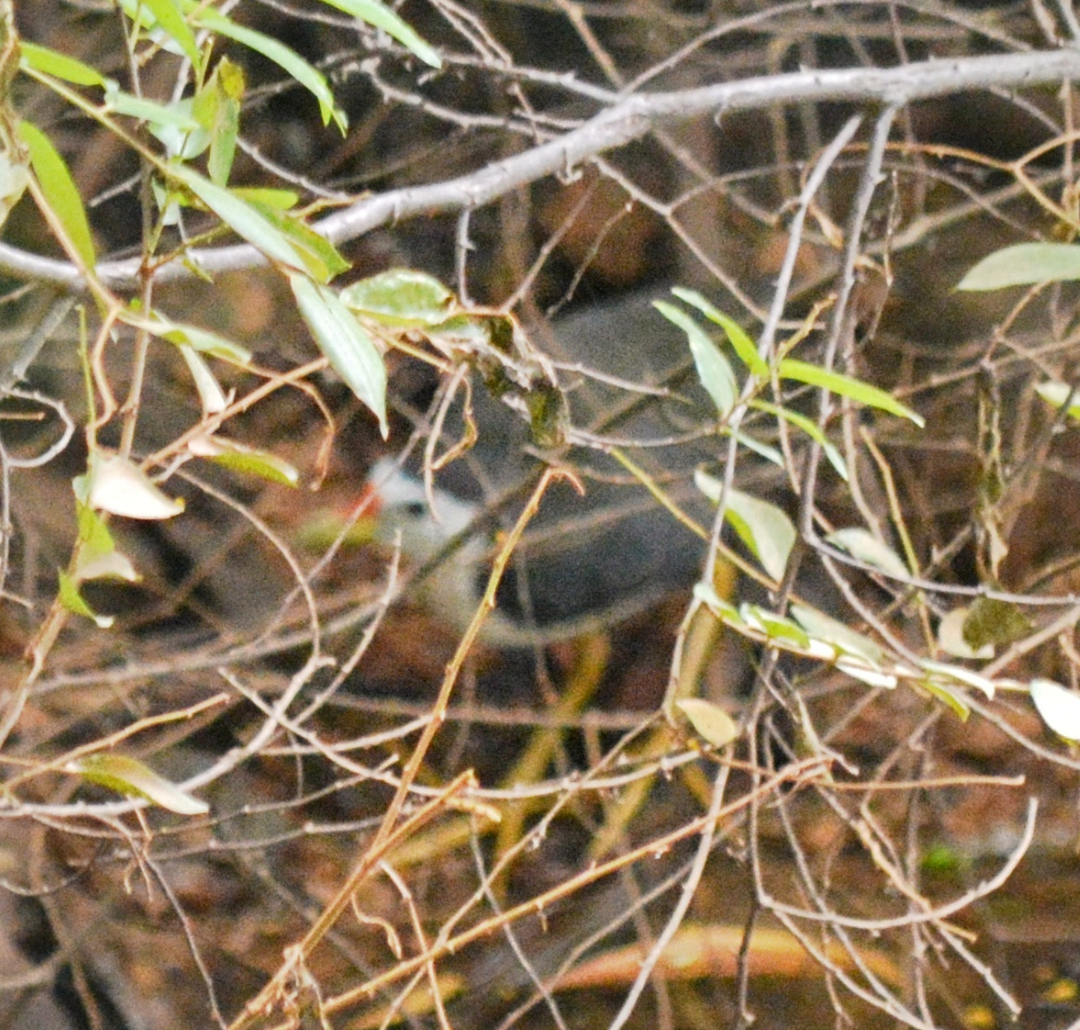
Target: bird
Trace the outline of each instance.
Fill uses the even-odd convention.
[[[702,573],[705,536],[689,530],[611,455],[616,448],[623,452],[681,507],[707,528],[712,507],[692,486],[693,469],[720,457],[723,442],[711,429],[716,417],[695,377],[685,334],[652,308],[652,295],[634,294],[611,303],[592,306],[533,331],[533,343],[556,368],[568,413],[568,446],[553,454],[539,453],[530,440],[528,423],[518,413],[477,387],[472,401],[479,438],[466,455],[433,476],[434,487],[426,490],[416,471],[387,456],[375,462],[367,479],[378,509],[376,539],[387,545],[398,539],[405,558],[424,569],[421,597],[437,616],[459,631],[466,627],[481,601],[495,552],[494,531],[509,529],[545,461],[568,467],[580,478],[583,494],[567,482],[554,482],[546,492],[497,594],[497,606],[486,620],[481,639],[499,648],[532,647],[608,627],[643,612],[677,590],[689,589]],[[442,423],[444,427],[464,423],[460,401]],[[443,450],[452,447],[453,429],[444,429]]]
[[[496,605],[481,628],[480,641],[500,649],[532,648],[602,631],[648,610],[679,588],[691,583],[699,567],[700,551],[684,531],[673,533],[654,512],[639,509],[586,532],[587,540],[574,540],[573,517],[569,520],[570,528],[552,535],[543,528],[531,538],[526,534],[496,592]],[[429,494],[422,481],[384,457],[372,467],[368,480],[375,520],[374,539],[385,546],[400,546],[402,554],[423,572],[418,597],[433,614],[459,633],[464,631],[481,605],[498,545],[482,505],[437,487]],[[566,500],[558,500],[553,506],[566,519]]]

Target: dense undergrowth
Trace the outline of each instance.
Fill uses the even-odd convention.
[[[12,1027],[649,1027],[1070,1025],[1077,1018],[1074,937],[1080,596],[1073,515],[1078,507],[1076,94],[1080,30],[1068,4],[416,2],[411,4],[52,0],[1,6],[0,193],[4,194],[0,585],[0,1022]]]

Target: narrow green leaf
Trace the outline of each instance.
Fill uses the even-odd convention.
[[[377,417],[383,437],[388,435],[385,398],[387,381],[384,361],[374,341],[333,290],[314,282],[304,275],[292,274],[290,281],[300,312],[320,349],[332,366],[357,396]]]
[[[300,199],[299,194],[292,190],[261,187],[232,187],[235,195],[262,208],[272,208],[279,211],[286,211],[296,206]]]
[[[764,411],[798,427],[820,445],[826,457],[843,481],[848,482],[848,470],[843,457],[836,446],[829,441],[816,422],[799,413],[778,406],[762,399],[751,400],[751,407]]]
[[[97,615],[82,596],[76,581],[63,570],[58,570],[59,584],[58,598],[64,609],[78,615],[91,619],[99,628],[104,629],[110,628],[114,621],[113,617]]]
[[[820,387],[867,405],[910,420],[921,428],[925,425],[924,418],[898,401],[885,391],[856,379],[837,373],[828,371],[812,364],[795,359],[787,358],[781,361],[778,370],[779,378],[797,381]]]
[[[825,538],[827,542],[892,577],[903,579],[911,574],[899,556],[867,530],[860,527],[850,527],[833,532]]]
[[[50,209],[61,225],[65,234],[86,267],[92,270],[96,263],[95,250],[87,216],[79,194],[66,164],[47,136],[31,122],[19,121],[18,132],[30,155],[31,166]]]
[[[249,367],[253,355],[245,348],[224,337],[202,328],[162,319],[151,323],[151,331],[169,342],[180,345],[188,345],[197,351],[242,367]]]
[[[836,668],[851,677],[872,687],[888,689],[894,689],[898,683],[898,678],[895,674],[868,664],[862,659],[849,656],[842,656],[836,659]]]
[[[295,488],[299,481],[299,471],[288,462],[271,453],[248,447],[236,441],[215,435],[196,437],[190,441],[189,450],[195,456],[205,458],[233,471],[256,476],[264,480]]]
[[[1044,282],[1070,281],[1080,279],[1080,246],[1074,244],[1052,243],[1025,243],[1004,248],[991,254],[976,264],[957,285],[956,289],[966,291],[985,291],[1020,285],[1031,285]]]
[[[294,269],[306,269],[306,262],[279,228],[252,205],[242,200],[229,190],[211,182],[188,167],[178,163],[171,163],[168,173],[188,189],[235,232],[258,249],[270,259]]]
[[[970,715],[970,707],[965,698],[962,691],[955,689],[944,683],[937,682],[929,678],[919,682],[919,686],[936,698],[941,701],[959,717],[965,723]]]
[[[386,325],[397,327],[437,326],[446,321],[452,311],[455,301],[454,293],[432,276],[410,269],[397,268],[389,270],[351,284],[341,291],[341,300],[348,308],[377,320]]]
[[[104,578],[117,578],[130,582],[136,582],[141,578],[128,558],[116,550],[114,541],[104,520],[89,506],[77,500],[76,504],[80,545],[73,577],[75,583]]]
[[[699,310],[711,321],[723,328],[730,344],[742,362],[754,376],[760,380],[765,381],[769,380],[769,365],[759,353],[753,341],[737,322],[708,302],[699,292],[676,286],[672,291],[675,296]]]
[[[811,637],[823,641],[845,653],[862,659],[872,667],[879,668],[885,664],[886,658],[885,652],[875,641],[851,629],[844,624],[816,609],[808,606],[795,604],[791,606],[791,615]]]
[[[177,344],[178,348],[190,371],[197,390],[204,415],[214,415],[225,411],[229,403],[229,398],[204,360],[196,350],[187,344]]]
[[[314,95],[318,101],[324,125],[332,118],[343,134],[347,128],[347,120],[343,111],[336,107],[334,98],[325,76],[294,51],[277,40],[260,32],[239,25],[212,8],[198,7],[196,16],[200,26],[249,47],[279,66]]]
[[[183,58],[187,57],[183,47],[161,26],[148,6],[140,0],[114,0],[132,23],[158,47],[168,53]]]
[[[784,457],[780,451],[748,434],[741,432],[731,433],[728,428],[724,427],[721,434],[725,436],[732,435],[738,443],[777,467],[784,468]]]
[[[995,682],[969,669],[924,658],[919,664],[923,670],[939,678],[943,677],[964,685],[980,690],[989,699],[993,700],[996,690]]]
[[[348,262],[328,239],[316,232],[297,217],[272,204],[264,204],[260,197],[248,195],[250,205],[280,231],[303,261],[309,274],[319,282],[328,282],[350,267]]]
[[[199,123],[193,116],[190,102],[183,101],[166,104],[133,95],[111,85],[106,89],[105,106],[109,112],[145,121],[156,133],[166,128],[182,134],[194,132],[200,129]]]
[[[176,0],[139,0],[139,4],[151,11],[158,25],[168,36],[176,42],[198,72],[202,69],[201,58],[194,34],[185,20]]]
[[[371,25],[385,31],[408,49],[421,60],[433,68],[441,68],[443,62],[438,52],[425,41],[405,22],[394,12],[376,0],[322,0],[327,4],[354,16]]]
[[[739,610],[744,622],[763,633],[771,640],[794,645],[801,650],[808,650],[810,646],[810,639],[803,629],[789,619],[756,605],[744,603]]]
[[[779,581],[783,578],[789,556],[796,539],[796,530],[788,516],[775,505],[732,488],[728,490],[725,517],[745,545],[758,559],[765,570],[774,580]],[[701,470],[696,470],[694,477],[695,485],[711,500],[719,504],[723,485],[721,481]]]
[[[115,81],[100,74],[95,68],[67,55],[43,46],[20,40],[20,62],[22,66],[70,83],[78,85],[106,87],[116,85]]]
[[[209,812],[208,805],[159,775],[143,763],[130,757],[111,753],[97,753],[78,758],[66,767],[67,771],[78,774],[88,781],[121,794],[144,798],[161,807],[181,815],[200,815]]]
[[[736,626],[743,626],[743,618],[736,607],[718,595],[713,587],[707,583],[700,582],[694,585],[694,598],[703,603],[719,618],[726,623]]]
[[[738,395],[738,385],[730,365],[718,346],[694,320],[678,307],[663,301],[654,301],[654,307],[666,318],[685,332],[700,381],[713,400],[719,414],[722,418],[732,410]]]
[[[226,186],[233,163],[239,131],[241,104],[245,86],[243,70],[224,56],[218,63],[211,76],[192,100],[192,114],[210,137],[208,167],[209,177],[219,185]]]
[[[714,703],[700,698],[683,698],[676,700],[675,705],[687,719],[697,734],[714,747],[721,748],[735,740],[738,735],[738,727],[725,710]]]

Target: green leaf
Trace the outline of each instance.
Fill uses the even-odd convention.
[[[67,55],[43,46],[20,40],[20,62],[22,66],[70,83],[78,85],[106,87],[116,85],[115,80],[109,79],[99,73],[95,68]]]
[[[140,6],[149,10],[162,31],[178,44],[181,50],[191,61],[197,73],[201,71],[201,58],[194,35],[175,0],[137,0]]]
[[[941,701],[957,715],[965,723],[970,715],[970,707],[961,691],[955,689],[946,684],[927,679],[919,682],[919,686],[936,698]]]
[[[783,578],[789,556],[796,539],[796,529],[786,514],[773,504],[732,488],[728,490],[725,517],[745,545],[758,559],[765,570],[774,580],[779,581]],[[723,482],[698,469],[694,476],[695,485],[710,499],[719,504]]]
[[[210,137],[208,165],[209,178],[222,187],[227,183],[234,159],[239,129],[241,102],[244,91],[244,78],[242,68],[223,57],[218,63],[212,75],[192,100],[192,114]]]
[[[1080,279],[1080,246],[1060,243],[1025,243],[1004,248],[991,254],[975,265],[957,285],[956,289],[966,291],[985,291],[1020,285],[1031,285],[1044,282],[1070,281]]]
[[[248,367],[252,359],[251,352],[230,340],[208,330],[185,324],[172,322],[164,319],[151,323],[150,328],[154,334],[174,344],[187,345],[197,351],[242,367]]]
[[[788,516],[779,507],[732,488],[728,494],[726,518],[746,545],[759,560],[763,568],[774,580],[779,581],[783,578],[789,556],[796,538],[796,530]]]
[[[1048,727],[1059,736],[1071,742],[1080,742],[1080,696],[1057,683],[1046,679],[1034,679],[1030,685],[1030,696],[1040,716]]]
[[[264,204],[261,198],[256,196],[248,200],[250,206],[260,213],[286,237],[304,263],[309,274],[320,282],[327,282],[350,267],[349,263],[329,240],[315,231],[295,216],[291,215],[272,204]]]
[[[106,110],[119,115],[131,117],[147,123],[155,131],[167,129],[183,134],[194,132],[200,128],[199,122],[193,117],[191,103],[183,101],[166,104],[133,95],[111,85],[106,89],[105,104]]]
[[[294,51],[277,40],[260,32],[239,25],[212,8],[190,4],[188,9],[195,10],[199,26],[231,39],[254,50],[279,66],[314,95],[318,101],[324,126],[332,117],[343,135],[347,128],[347,120],[343,111],[336,107],[334,98],[325,76]]]
[[[82,596],[76,580],[63,570],[58,570],[59,584],[58,598],[63,608],[73,613],[90,619],[101,629],[109,629],[115,620],[109,616],[101,616],[95,613]]]
[[[754,376],[760,380],[765,381],[769,380],[769,365],[759,353],[753,341],[737,322],[713,306],[698,292],[680,287],[676,287],[671,291],[675,296],[699,310],[711,321],[723,328],[729,342],[742,362]]]
[[[726,436],[730,435],[734,437],[739,444],[778,467],[784,467],[784,457],[780,451],[748,434],[741,432],[732,433],[726,426],[722,431],[722,435]]]
[[[299,471],[288,462],[268,452],[250,448],[236,441],[214,435],[196,437],[189,442],[189,450],[195,456],[205,458],[233,471],[256,476],[264,480],[295,488],[299,481]]]
[[[374,341],[333,290],[314,282],[305,276],[293,274],[289,278],[300,312],[320,349],[332,366],[357,396],[377,417],[383,437],[388,435],[385,398],[387,381],[384,361]]]
[[[881,668],[886,662],[885,652],[875,641],[851,629],[841,622],[826,615],[818,609],[796,604],[791,606],[791,613],[793,617],[811,637],[824,642],[847,654],[860,658],[874,668]]]
[[[116,550],[114,541],[104,520],[86,504],[77,500],[76,505],[79,528],[79,546],[73,577],[74,584],[101,578],[117,578],[130,582],[136,582],[141,578],[127,557]]]
[[[709,583],[700,582],[694,585],[694,598],[703,603],[719,618],[726,623],[735,626],[742,627],[744,624],[742,616],[736,607],[718,595],[713,587]]]
[[[683,698],[675,701],[675,705],[687,719],[697,734],[714,747],[721,748],[735,740],[738,735],[738,727],[725,710],[714,703],[698,698]]]
[[[177,344],[178,348],[190,371],[199,395],[201,407],[204,415],[220,414],[228,408],[229,399],[204,360],[194,348],[185,344]]]
[[[146,520],[161,520],[173,517],[184,510],[184,500],[170,498],[137,466],[127,458],[95,452],[91,454],[87,475],[76,478],[75,482],[76,496],[95,510],[104,511],[118,516]]]
[[[191,161],[207,150],[211,142],[210,132],[204,128],[194,113],[194,98],[185,98],[174,102],[170,105],[175,116],[173,120],[151,121],[147,123],[148,131],[162,143],[167,158]]]
[[[989,699],[993,700],[996,690],[995,683],[986,677],[963,667],[935,661],[928,659],[922,659],[919,664],[921,668],[937,680],[948,679],[960,684],[980,690]]]
[[[131,757],[109,753],[98,753],[81,757],[68,764],[66,771],[80,775],[87,781],[125,795],[141,797],[167,810],[184,815],[200,815],[209,812],[209,806],[162,777],[141,762]]]
[[[730,412],[738,396],[738,385],[729,363],[719,348],[698,323],[676,306],[663,301],[654,301],[654,307],[666,318],[686,333],[691,352],[700,381],[713,400],[721,419]]]
[[[1067,416],[1080,421],[1080,389],[1074,390],[1069,384],[1053,381],[1036,385],[1035,391],[1042,399],[1056,409],[1061,409],[1072,398],[1067,411]]]
[[[234,187],[232,191],[235,195],[262,208],[272,208],[279,211],[286,211],[296,206],[300,199],[299,194],[292,190],[263,187]]]
[[[258,209],[236,196],[233,192],[210,181],[184,165],[172,162],[169,166],[169,174],[187,188],[237,234],[254,246],[271,260],[298,270],[308,267],[305,256],[298,252],[283,232]]]
[[[866,529],[859,527],[852,527],[835,531],[824,538],[827,542],[851,555],[855,558],[878,569],[894,578],[905,579],[911,574],[902,560],[887,546]]]
[[[896,674],[867,663],[864,659],[847,655],[841,655],[835,662],[836,668],[847,675],[872,687],[888,689],[894,689],[899,681]]]
[[[779,363],[778,372],[779,378],[797,381],[820,387],[867,405],[910,420],[921,428],[925,425],[924,418],[898,401],[885,391],[856,379],[823,369],[815,365],[795,359],[785,358]]]
[[[421,38],[415,31],[394,12],[376,0],[322,0],[328,5],[352,15],[373,26],[385,31],[408,49],[423,62],[434,68],[442,68],[442,61],[438,52]]]
[[[847,482],[849,477],[846,462],[836,446],[829,441],[816,422],[801,414],[760,399],[751,401],[751,407],[764,411],[798,427],[820,445],[825,455],[842,480]]]
[[[785,644],[792,644],[801,650],[808,650],[810,646],[809,638],[803,629],[789,619],[756,605],[745,603],[738,609],[745,624],[762,632],[771,640]]]
[[[453,293],[438,280],[422,272],[400,268],[390,270],[361,280],[346,287],[341,291],[341,300],[349,308],[389,326],[398,327],[432,327],[445,322],[453,309],[456,299]]]
[[[95,251],[88,220],[80,197],[66,164],[47,136],[31,122],[21,120],[18,125],[18,135],[29,151],[31,166],[50,210],[60,223],[65,234],[87,269],[93,269],[96,263]]]
[[[85,550],[94,555],[105,553],[114,549],[114,541],[106,524],[94,510],[84,503],[78,500],[76,504],[79,533],[79,539]]]

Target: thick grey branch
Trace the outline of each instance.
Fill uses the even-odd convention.
[[[672,122],[706,113],[758,109],[777,104],[843,100],[897,106],[913,101],[977,89],[1044,85],[1080,77],[1080,48],[935,60],[886,69],[862,68],[808,71],[755,78],[673,92],[632,95],[560,137],[454,180],[401,189],[366,198],[322,220],[314,228],[335,243],[354,239],[378,227],[421,215],[475,209],[550,174],[571,170],[598,155],[643,136],[655,123]],[[83,282],[76,268],[68,263],[42,257],[0,243],[0,271],[18,279],[46,282],[67,290],[81,290]],[[265,264],[265,258],[252,246],[245,244],[191,250],[186,258],[210,275]],[[116,289],[138,288],[138,260],[102,262],[96,271],[107,284]],[[182,262],[175,261],[157,270],[158,281],[182,279],[193,274]]]

